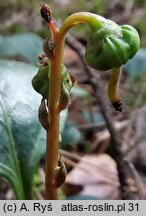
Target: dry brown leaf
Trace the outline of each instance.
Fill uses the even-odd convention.
[[[115,199],[119,198],[119,190],[118,188],[119,184],[117,171],[115,162],[111,157],[106,154],[102,154],[100,155],[87,155],[80,160],[80,161],[74,169],[67,175],[66,184],[73,185],[82,185],[83,189],[80,194],[83,195],[95,196],[102,199]]]

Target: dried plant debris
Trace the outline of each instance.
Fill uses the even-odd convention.
[[[92,196],[102,199],[120,199],[119,184],[118,176],[115,162],[111,157],[106,154],[102,154],[100,155],[87,155],[83,157],[77,165],[67,176],[66,182],[65,184],[66,186],[70,185],[71,187],[82,186],[82,190],[79,195]],[[71,193],[71,189],[70,192],[68,193]]]

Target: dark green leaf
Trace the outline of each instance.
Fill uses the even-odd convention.
[[[38,60],[38,55],[42,53],[42,39],[37,35],[33,33],[23,33],[19,34],[15,34],[11,36],[1,36],[0,34],[0,56],[3,57],[11,56],[15,56],[19,55],[22,56],[34,64],[38,65],[37,64]]]
[[[31,81],[33,77],[36,73],[38,69],[37,67],[28,65],[24,63],[14,62],[12,61],[0,60],[0,174],[6,178],[10,181],[13,187],[16,194],[17,199],[33,199],[33,177],[34,173],[37,169],[39,160],[41,155],[45,153],[45,130],[41,126],[38,120],[38,109],[41,100],[41,96],[34,91],[31,85]],[[68,114],[66,110],[61,113],[61,127],[63,130],[64,123]]]

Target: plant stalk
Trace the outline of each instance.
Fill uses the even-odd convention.
[[[57,190],[55,186],[55,168],[58,164],[58,160],[59,140],[59,132],[60,134],[59,127],[59,117],[60,113],[59,108],[59,104],[61,92],[61,71],[62,57],[64,42],[64,36],[63,38],[59,31],[58,31],[52,36],[54,36],[54,40],[55,46],[53,59],[52,57],[51,61],[49,83],[49,98],[48,102],[49,114],[48,119],[49,123],[49,127],[47,131],[47,141],[46,168],[46,177],[45,181],[46,191],[46,199],[52,200],[56,200],[57,198]]]
[[[111,103],[115,109],[121,112],[123,109],[123,104],[120,99],[118,95],[117,94],[117,90],[120,74],[121,70],[120,66],[119,68],[113,68],[111,72],[110,78],[108,84],[108,97]]]
[[[120,100],[117,94],[116,95],[117,91],[116,91],[119,79],[120,73],[120,68],[115,68],[113,69],[112,69],[110,77],[108,84],[108,97],[111,103],[115,103],[113,102],[118,101]]]
[[[50,74],[48,78],[49,82],[48,108],[49,110],[48,119],[49,123],[49,127],[47,131],[47,141],[46,146],[47,144],[46,165],[46,177],[45,181],[46,191],[46,199],[53,200],[57,199],[57,190],[55,186],[55,169],[58,164],[59,137],[59,116],[60,112],[59,110],[59,106],[61,91],[61,70],[62,58],[64,43],[65,38],[66,34],[70,28],[80,23],[85,23],[89,25],[91,29],[96,27],[96,29],[101,29],[106,21],[103,17],[87,12],[82,12],[76,13],[72,15],[67,18],[58,30],[55,24],[52,19],[51,15],[51,11],[48,6],[44,4],[41,11],[42,16],[47,22],[52,34],[52,38],[54,43],[54,50],[53,55],[51,59]]]
[[[98,27],[98,28],[102,26],[102,22],[105,19],[97,15],[91,15],[91,13],[90,13],[80,12],[82,13],[77,13],[71,16],[65,20],[63,24],[59,30],[57,29],[53,20],[47,22],[52,34],[52,38],[55,46],[53,55],[51,59],[50,72],[50,76],[48,77],[49,81],[49,89],[48,102],[49,116],[48,114],[49,127],[47,131],[47,139],[46,144],[47,148],[46,159],[46,175],[45,180],[46,194],[46,199],[52,200],[56,200],[57,198],[57,190],[55,186],[55,169],[58,164],[59,139],[59,115],[60,113],[59,108],[59,104],[61,92],[61,71],[62,57],[64,44],[65,36],[68,30],[75,25],[79,23],[86,23],[91,25],[92,27],[92,23],[94,26],[94,20],[98,18],[99,18]],[[48,7],[47,9],[49,12],[49,18],[51,18],[50,11]]]

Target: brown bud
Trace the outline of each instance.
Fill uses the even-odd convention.
[[[55,46],[53,42],[47,38],[47,40],[46,38],[43,42],[43,50],[48,58],[51,59],[52,59]]]
[[[51,11],[48,5],[46,4],[42,4],[40,5],[41,7],[40,12],[43,19],[47,22],[51,21]]]
[[[46,107],[45,100],[46,99],[42,98],[40,106],[39,105],[38,116],[39,120],[43,128],[46,130],[49,128],[48,115],[48,113]]]
[[[60,159],[59,158],[58,165],[55,169],[55,184],[56,188],[60,187],[65,181],[67,172],[66,169],[64,162]]]

